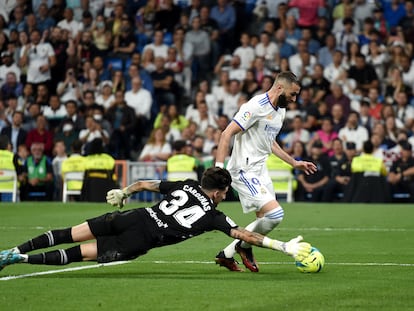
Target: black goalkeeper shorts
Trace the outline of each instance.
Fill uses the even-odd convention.
[[[121,212],[118,211],[109,213],[87,220],[90,228],[97,241],[97,262],[101,263],[124,260],[131,260],[146,253],[149,249],[153,248],[152,238],[150,233],[151,227],[146,220],[148,215],[145,209],[135,209]]]

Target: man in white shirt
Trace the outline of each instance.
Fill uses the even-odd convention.
[[[233,55],[235,55],[239,56],[240,60],[240,67],[244,69],[250,69],[255,58],[255,50],[250,45],[250,37],[248,33],[242,33],[240,38],[241,46],[237,47],[233,53]]]
[[[151,93],[147,90],[142,87],[142,79],[138,76],[132,79],[132,90],[125,92],[125,100],[128,106],[132,107],[135,111],[137,120],[136,132],[141,135],[147,133],[148,133],[148,123],[151,116],[151,108],[153,103],[153,99]]]
[[[74,40],[78,41],[80,33],[83,31],[82,24],[74,19],[74,14],[73,9],[67,7],[64,11],[64,19],[58,22],[57,26],[61,28],[69,31],[69,37],[74,39]]]
[[[14,72],[18,83],[20,80],[21,71],[17,64],[15,63],[13,58],[11,52],[7,51],[3,51],[1,54],[2,64],[0,67],[0,87],[2,86],[6,79],[6,75],[10,72]]]
[[[368,130],[364,127],[359,125],[359,114],[352,110],[349,114],[346,125],[339,130],[338,134],[339,138],[343,141],[345,147],[346,142],[353,142],[356,144],[356,148],[358,153],[362,151],[363,143],[369,139]]]
[[[164,36],[162,30],[156,30],[154,34],[154,39],[152,43],[149,43],[145,45],[142,53],[143,55],[147,49],[152,49],[154,53],[154,58],[157,57],[162,57],[167,60],[168,52],[168,45],[164,44],[163,41]]]
[[[27,75],[27,82],[35,85],[47,83],[51,80],[51,69],[56,63],[56,59],[54,50],[50,43],[41,43],[41,32],[35,29],[31,31],[30,38],[31,43],[30,43],[21,49],[20,59],[21,67],[28,66]]]
[[[267,171],[266,161],[269,155],[273,153],[296,169],[304,170],[306,174],[313,174],[317,169],[313,163],[304,161],[296,161],[282,149],[276,141],[276,137],[282,127],[288,104],[295,102],[300,90],[300,85],[295,75],[290,72],[282,72],[276,78],[270,90],[254,97],[246,103],[242,105],[232,121],[222,133],[217,151],[216,166],[222,167],[232,139],[234,137],[233,149],[227,167],[232,177],[232,187],[237,190],[244,213],[255,211],[257,219],[246,227],[247,230],[263,234],[268,233],[282,221],[285,212],[276,199],[272,181]],[[216,256],[216,263],[227,268],[232,271],[241,271],[233,257],[237,251],[242,259],[245,266],[252,272],[258,272],[258,267],[249,244],[235,240]]]

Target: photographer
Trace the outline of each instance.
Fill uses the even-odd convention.
[[[64,81],[60,82],[59,83],[56,90],[57,95],[61,98],[61,102],[65,102],[69,100],[73,100],[77,102],[81,99],[81,89],[79,81],[77,81],[75,71],[73,68],[68,68],[66,72],[65,79]]]

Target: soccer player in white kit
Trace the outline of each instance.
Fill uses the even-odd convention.
[[[276,198],[272,182],[267,170],[266,161],[269,155],[273,153],[296,169],[304,170],[307,175],[316,172],[317,168],[312,162],[302,161],[297,161],[285,152],[276,141],[276,137],[282,127],[286,112],[286,108],[289,103],[295,101],[300,91],[300,83],[292,72],[282,72],[277,75],[272,86],[266,93],[255,96],[246,103],[242,105],[230,123],[221,135],[216,158],[216,166],[223,167],[224,160],[228,153],[231,140],[234,136],[233,149],[227,167],[232,177],[232,187],[237,190],[244,213],[256,212],[256,220],[249,224],[245,229],[266,235],[281,222],[285,213]],[[236,252],[241,256],[244,265],[252,272],[259,272],[258,265],[254,258],[250,245],[239,240],[235,240],[216,256],[216,263],[227,268],[232,271],[243,271],[233,258]]]

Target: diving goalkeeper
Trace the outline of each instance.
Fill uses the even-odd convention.
[[[301,241],[303,237],[299,236],[287,242],[275,240],[237,226],[231,219],[215,208],[225,198],[231,182],[231,177],[227,170],[215,167],[205,171],[200,184],[196,181],[190,180],[173,182],[163,181],[138,181],[123,189],[112,189],[107,194],[107,203],[122,208],[126,199],[134,193],[145,190],[162,193],[166,197],[150,208],[137,208],[121,212],[117,211],[92,218],[81,224],[68,228],[49,231],[11,249],[0,252],[0,270],[9,264],[21,263],[51,265],[65,265],[73,262],[88,261],[96,261],[100,263],[133,259],[145,254],[152,248],[175,244],[208,231],[219,230],[236,239],[240,239],[250,244],[276,250],[291,256],[296,260],[304,259],[310,252],[311,244]],[[88,241],[88,242],[65,249],[53,250],[32,254],[27,254],[33,251],[46,248],[65,243],[74,243]]]

